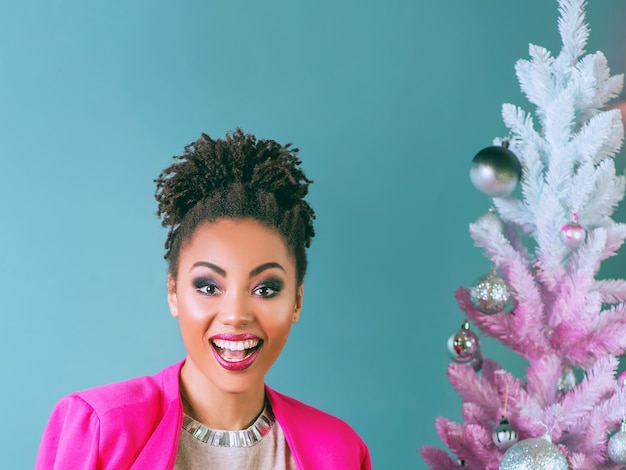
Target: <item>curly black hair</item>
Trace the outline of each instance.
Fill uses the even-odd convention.
[[[305,199],[310,181],[300,167],[301,162],[297,156],[298,150],[289,144],[283,146],[272,140],[259,140],[238,128],[234,131],[227,133],[225,139],[214,139],[203,133],[199,139],[185,147],[183,155],[173,157],[179,161],[162,171],[157,179],[155,197],[158,203],[157,215],[162,217],[162,225],[169,228],[165,246],[169,272],[176,278],[180,250],[202,223],[215,221],[222,218],[239,219],[251,218],[280,233],[295,258],[297,282],[302,282],[307,268],[306,250],[315,234],[313,226],[314,212]]]

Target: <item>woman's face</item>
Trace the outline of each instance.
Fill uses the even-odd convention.
[[[190,240],[181,248],[177,279],[168,278],[168,298],[172,315],[178,318],[183,341],[187,351],[186,377],[231,393],[246,392],[263,385],[265,375],[283,349],[293,323],[298,320],[302,304],[302,286],[297,286],[294,260],[280,234],[251,219],[236,220],[222,219],[199,226]]]

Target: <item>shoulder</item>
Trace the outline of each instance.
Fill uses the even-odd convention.
[[[341,419],[293,398],[267,388],[268,397],[276,418],[283,430],[292,450],[303,468],[329,469],[334,468],[357,469],[367,469],[371,468],[369,452],[365,443],[351,426]],[[314,442],[315,446],[310,445]]]
[[[37,468],[77,468],[69,463],[80,461],[85,463],[82,468],[96,468],[100,462],[106,462],[115,468],[130,468],[130,463],[139,455],[151,436],[167,415],[169,420],[166,424],[174,423],[181,410],[178,395],[178,372],[181,364],[176,364],[154,375],[135,378],[70,394],[59,401],[53,410],[43,435],[37,460]]]
[[[152,436],[158,434],[159,449],[149,454],[160,456],[159,451],[169,453],[176,443],[178,417],[182,413],[178,391],[178,374],[181,364],[175,364],[154,375],[137,378],[73,393],[61,399],[54,408],[43,434],[37,457],[36,469],[65,468],[130,468],[133,462],[142,455]]]
[[[162,370],[156,374],[138,377],[73,393],[62,399],[57,406],[68,406],[68,402],[76,409],[82,409],[93,414],[101,421],[118,422],[119,417],[123,416],[126,423],[136,418],[145,422],[157,419],[170,404],[170,403],[179,399],[178,384],[178,376],[181,364],[177,363]]]
[[[339,435],[343,433],[354,434],[356,437],[356,433],[349,424],[337,417],[293,398],[270,389],[268,389],[271,404],[274,412],[286,417],[287,416],[301,420],[306,420],[307,424],[326,433],[330,432]]]
[[[174,369],[179,365],[173,365],[153,375],[138,377],[85,390],[73,393],[65,399],[84,401],[100,415],[112,412],[119,408],[124,408],[149,405],[170,399],[177,398],[177,394],[170,393],[170,389],[177,387],[178,371]]]

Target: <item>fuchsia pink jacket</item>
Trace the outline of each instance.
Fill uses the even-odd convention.
[[[181,362],[167,368],[153,376],[141,377],[72,394],[64,398],[57,404],[45,429],[35,466],[36,470],[113,470],[170,470],[174,467],[183,415],[178,382]],[[371,466],[368,448],[351,427],[339,419],[265,387],[275,417],[283,430],[299,470],[370,470]]]

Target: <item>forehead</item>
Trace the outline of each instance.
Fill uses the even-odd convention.
[[[278,262],[286,268],[295,272],[295,268],[293,258],[282,236],[275,230],[267,227],[252,219],[218,219],[217,221],[204,223],[198,226],[190,238],[181,249],[179,261],[180,266],[189,265],[201,260],[218,264],[224,267],[235,267],[240,266],[245,269],[269,262]]]

